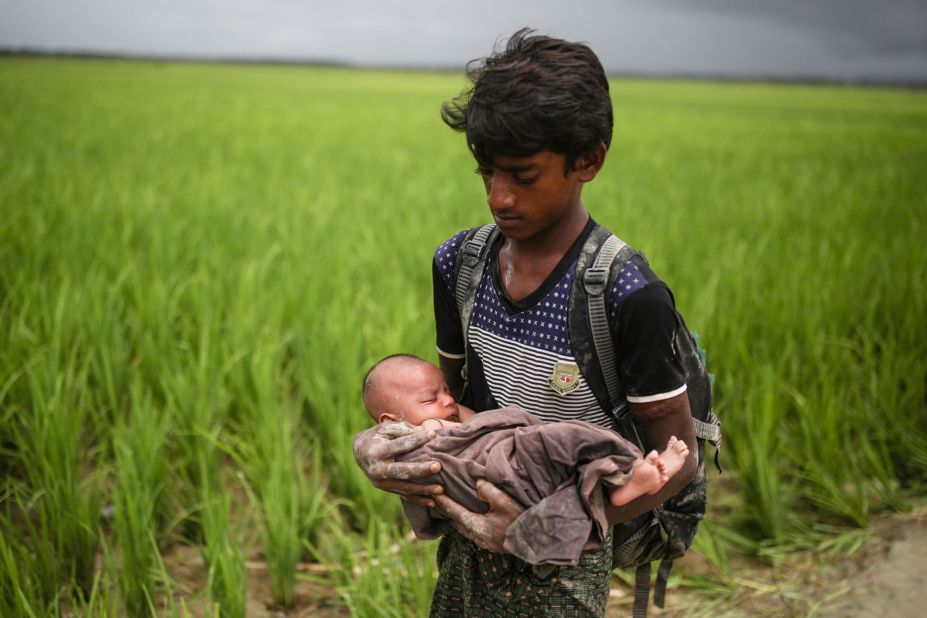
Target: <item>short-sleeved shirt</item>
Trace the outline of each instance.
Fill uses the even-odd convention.
[[[595,224],[591,217],[585,228],[544,282],[525,298],[513,302],[502,284],[498,257],[502,236],[488,249],[488,259],[482,275],[468,329],[468,348],[465,352],[462,331],[454,294],[456,258],[467,231],[456,234],[436,248],[433,264],[434,302],[438,352],[445,357],[462,358],[467,354],[469,385],[463,401],[478,411],[517,404],[548,422],[577,419],[613,428],[612,418],[600,406],[577,366],[572,352],[567,316],[569,295],[580,250]],[[675,331],[679,326],[671,291],[637,254],[625,264],[609,294],[610,322],[620,378],[630,402],[654,402],[672,397],[686,391],[685,374],[673,346]]]

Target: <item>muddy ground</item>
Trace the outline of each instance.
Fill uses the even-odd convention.
[[[822,556],[809,551],[795,554],[774,565],[739,559],[734,565],[732,577],[724,584],[711,583],[713,578],[705,560],[692,552],[680,561],[671,578],[664,610],[651,608],[650,617],[665,618],[710,616],[714,618],[814,616],[828,618],[907,618],[927,615],[927,509],[927,504],[909,513],[883,516],[875,519],[863,544],[850,555]],[[348,615],[332,588],[301,580],[297,589],[295,607],[287,610],[271,604],[269,582],[264,564],[257,558],[248,562],[248,616],[255,618],[334,618]],[[201,556],[195,548],[176,546],[165,555],[165,562],[175,581],[177,595],[192,613],[202,616],[204,608],[202,593],[206,576]],[[615,577],[607,618],[630,616],[632,590],[623,580]],[[326,569],[323,565],[304,564],[299,569],[307,575],[322,575]]]
[[[734,565],[734,589],[712,593],[692,587],[672,586],[668,590],[665,610],[651,609],[650,616],[666,618],[701,616],[717,618],[753,617],[902,618],[927,616],[927,505],[908,513],[882,516],[874,520],[865,541],[850,555],[821,556],[811,552],[797,553],[776,566],[745,563]],[[617,586],[612,589],[613,602],[609,609],[608,618],[630,616],[631,590],[625,586]],[[688,572],[698,572],[704,568],[698,556],[689,554],[680,562]]]

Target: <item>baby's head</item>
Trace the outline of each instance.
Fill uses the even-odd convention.
[[[400,354],[387,357],[375,364],[366,374],[363,390],[363,399],[368,412],[375,422],[404,421],[418,426],[428,419],[459,421],[457,404],[451,395],[440,370],[436,366],[412,355]]]

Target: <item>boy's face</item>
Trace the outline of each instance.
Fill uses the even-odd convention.
[[[546,149],[532,155],[520,157],[498,155],[494,157],[491,166],[479,165],[478,171],[483,180],[489,205],[496,223],[505,237],[517,240],[528,239],[554,226],[581,206],[580,197],[582,184],[594,178],[602,163],[590,164],[587,158],[580,157],[575,168],[564,173],[565,157]]]
[[[387,390],[387,396],[393,399],[390,403],[390,408],[399,412],[398,418],[391,414],[382,414],[377,420],[404,420],[414,425],[419,425],[428,419],[449,420],[459,422],[458,407],[447,386],[439,369],[428,363],[419,363],[398,375],[399,388]]]

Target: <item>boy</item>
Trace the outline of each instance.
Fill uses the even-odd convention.
[[[569,293],[581,246],[596,226],[581,202],[582,186],[594,179],[604,164],[612,133],[612,112],[608,81],[596,55],[586,46],[521,30],[509,40],[506,48],[467,70],[474,86],[459,98],[443,107],[441,116],[452,128],[464,132],[484,183],[490,212],[502,235],[490,250],[468,325],[461,325],[454,300],[455,262],[466,232],[457,234],[439,247],[433,263],[437,342],[441,370],[453,393],[460,396],[464,381],[461,371],[466,361],[468,387],[460,399],[478,412],[510,404],[533,410],[543,421],[583,420],[614,429],[611,411],[602,409],[578,369],[567,325],[571,314]],[[431,615],[604,615],[613,556],[608,546],[584,552],[577,567],[562,567],[548,578],[537,579],[503,549],[507,529],[521,512],[516,502],[489,482],[481,483],[479,496],[491,506],[487,514],[476,513],[451,500],[437,484],[423,486],[407,481],[438,472],[439,462],[399,463],[394,458],[432,439],[433,432],[411,432],[399,425],[358,435],[354,455],[374,485],[426,506],[436,506],[455,522],[456,532],[445,535],[438,551],[439,573]],[[651,557],[638,541],[665,528],[655,524],[655,509],[698,518],[705,501],[692,477],[702,478],[705,466],[699,465],[685,372],[677,351],[677,334],[684,331],[670,292],[643,260],[636,256],[627,262],[607,299],[617,371],[626,393],[632,420],[647,452],[678,436],[690,451],[682,467],[657,493],[640,496],[624,506],[606,506],[607,521],[614,526],[615,549],[630,548],[618,565],[646,563]]]
[[[424,483],[439,481],[451,498],[475,511],[486,512],[485,505],[476,498],[476,478],[485,478],[515,497],[527,510],[506,533],[505,550],[531,564],[576,564],[582,550],[601,545],[608,532],[600,486],[606,488],[611,505],[622,506],[640,495],[656,493],[681,468],[688,451],[684,443],[672,436],[662,454],[653,451],[643,458],[638,448],[612,431],[581,421],[544,424],[534,416],[514,406],[479,414],[455,402],[438,367],[412,355],[393,355],[373,365],[364,382],[364,403],[372,419],[379,423],[399,422],[442,431],[437,439],[402,457],[401,461],[440,461],[443,469],[437,479],[420,479]],[[428,509],[405,501],[403,506],[418,538],[437,538],[449,530],[448,520],[432,517]]]

